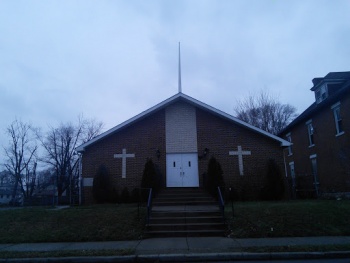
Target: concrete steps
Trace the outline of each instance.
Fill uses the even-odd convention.
[[[199,188],[166,188],[153,201],[153,205],[149,223],[146,229],[146,237],[173,237],[196,236],[223,236],[225,231],[225,226],[223,217],[216,201],[203,190]]]

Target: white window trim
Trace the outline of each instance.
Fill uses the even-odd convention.
[[[336,110],[339,109],[340,111],[340,106],[341,104],[342,103],[338,102],[336,103],[331,106],[331,110],[333,111],[334,122],[335,122],[336,133],[335,137],[337,137],[342,135],[346,132],[343,131],[339,132],[339,125],[338,121],[339,121],[336,116]]]
[[[313,132],[312,135],[314,135],[314,128],[312,124],[312,119],[309,120],[305,123],[307,127],[308,139],[309,145],[308,147],[310,148],[315,146],[315,143],[311,144],[311,139],[310,141],[311,135],[309,131],[309,125],[311,124],[313,128]]]
[[[341,132],[336,134],[335,137],[338,137],[344,134],[346,132],[343,131]]]
[[[327,83],[325,83],[316,90],[315,91],[315,95],[316,103],[318,104],[325,100],[326,98],[327,100],[328,94],[328,87]],[[322,94],[325,94],[325,97],[323,98]],[[317,96],[317,94],[319,91],[319,96]],[[324,92],[321,91],[324,90]]]
[[[289,171],[291,178],[292,176],[291,167],[293,164],[294,175],[294,179],[296,177],[295,172],[295,165],[294,161],[290,162],[289,163]]]
[[[342,104],[339,102],[336,103],[331,106],[332,111],[333,110]]]
[[[317,158],[317,154],[313,154],[309,156],[310,159],[314,159]]]
[[[290,132],[286,134],[287,142],[288,140],[291,144],[292,145],[288,146],[288,156],[292,156],[293,154],[292,146],[293,146],[292,140],[291,138],[291,134]],[[287,139],[290,138],[290,140]]]

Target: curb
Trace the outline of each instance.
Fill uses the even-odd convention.
[[[41,263],[48,262],[52,263],[56,262],[71,263],[114,262],[120,263],[123,262],[179,262],[227,261],[238,260],[244,261],[257,260],[275,260],[308,259],[343,259],[350,258],[350,251],[338,251],[334,252],[290,252],[268,253],[249,253],[245,252],[241,253],[203,253],[181,254],[165,254],[118,256],[88,257],[68,257],[46,258],[30,258],[0,259],[0,263],[34,263],[38,262]]]

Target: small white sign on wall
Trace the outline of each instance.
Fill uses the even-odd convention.
[[[83,178],[83,185],[86,187],[92,187],[93,185],[93,178]]]

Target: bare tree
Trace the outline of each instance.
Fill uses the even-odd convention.
[[[35,138],[33,130],[31,125],[18,120],[15,120],[6,130],[7,135],[10,137],[9,146],[6,148],[4,148],[7,159],[5,165],[6,168],[12,176],[14,180],[14,186],[12,194],[12,199],[11,203],[14,203],[17,195],[18,187],[19,186],[25,198],[31,196],[34,190],[35,182],[35,173],[37,160],[36,159],[36,152],[38,148]]]
[[[55,172],[55,179],[59,198],[72,184],[72,180],[77,176],[78,161],[79,159],[77,153],[75,152],[75,148],[82,143],[86,142],[99,134],[104,124],[93,119],[85,119],[81,116],[80,116],[76,125],[70,123],[60,124],[57,128],[51,127],[44,137],[38,133],[38,137],[45,151],[45,155],[42,160],[53,168]]]
[[[14,179],[10,172],[7,170],[2,170],[4,171],[0,172],[0,186],[5,185],[13,184],[14,180],[12,179]]]
[[[252,125],[268,132],[276,135],[281,131],[297,116],[296,112],[296,108],[288,104],[282,104],[275,99],[272,95],[262,90],[259,94],[255,95],[250,95],[245,99],[238,102],[236,108],[235,106],[236,117]]]

